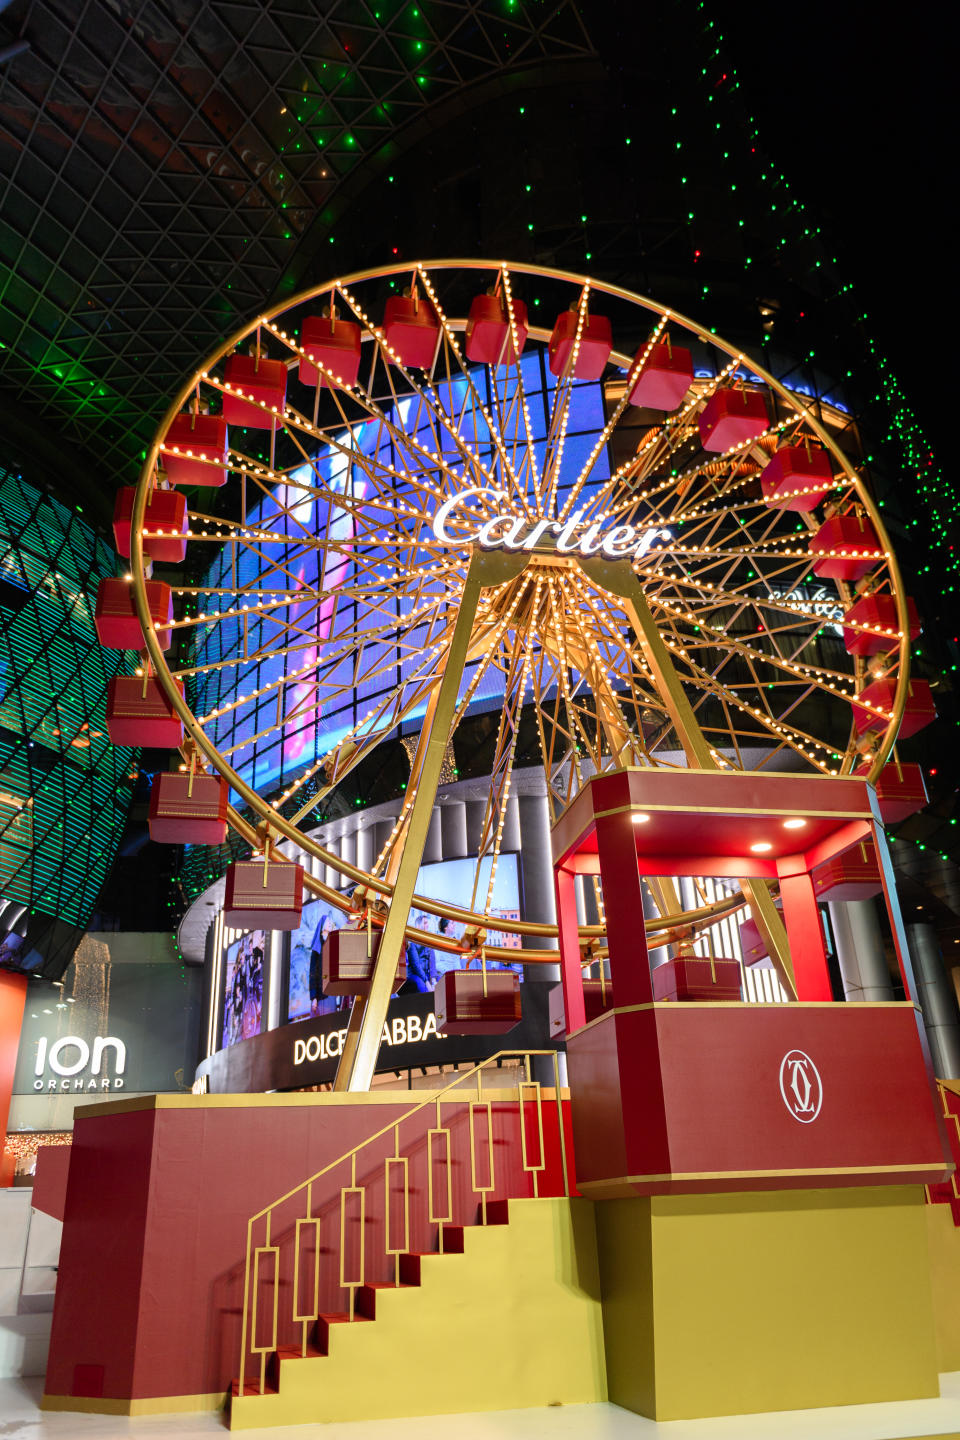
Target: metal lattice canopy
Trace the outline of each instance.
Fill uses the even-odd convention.
[[[458,922],[459,937],[437,943],[469,952],[500,930],[550,937],[552,927],[497,918],[491,901],[522,712],[532,706],[551,808],[562,806],[590,773],[624,765],[783,770],[834,776],[865,764],[875,776],[890,751],[905,706],[909,642],[906,603],[889,540],[852,460],[833,436],[847,434],[843,415],[814,417],[802,399],[721,339],[648,299],[585,277],[526,265],[455,260],[375,270],[336,280],[261,315],[218,349],[182,387],[148,453],[136,499],[133,572],[141,621],[148,622],[141,530],[148,495],[162,479],[166,431],[180,407],[196,398],[216,409],[232,395],[223,362],[236,351],[286,361],[289,381],[275,428],[231,431],[228,486],[191,502],[190,545],[214,561],[203,584],[182,588],[174,635],[195,642],[169,664],[148,627],[148,658],[189,727],[187,753],[225,774],[256,819],[230,818],[239,832],[260,848],[271,837],[291,839],[360,886],[356,899],[402,937],[410,904]],[[413,888],[444,752],[486,684],[501,714],[472,892],[458,908],[414,896]],[[347,773],[411,718],[423,722],[403,810],[368,874],[302,833],[316,807]],[[873,528],[860,592],[893,598],[898,628],[848,622],[883,643],[870,660],[849,655],[824,619],[848,611],[856,592],[845,580],[817,580],[812,599],[810,537],[830,514]],[[299,381],[303,319],[324,312],[360,326],[362,359],[355,385],[320,363],[322,386]],[[759,477],[775,450],[786,445],[829,457],[827,488],[797,510],[764,496]],[[690,347],[698,370],[684,398],[669,415],[630,404],[661,345]],[[385,300],[403,290],[439,322],[429,361],[404,366],[380,323]],[[472,299],[495,291],[509,328],[496,364],[469,363],[464,332]],[[597,314],[611,319],[614,340],[597,409],[584,413],[580,364]],[[755,433],[720,450],[703,438],[707,406],[732,399],[764,417]],[[313,758],[294,744],[283,790],[268,801],[255,787],[257,756],[306,734],[326,737]],[[897,685],[865,735],[852,722],[852,704],[880,671]],[[663,928],[708,917],[681,913],[669,884],[653,885]],[[549,363],[552,317],[566,314],[572,340],[565,360]],[[744,884],[744,892],[774,929],[779,925],[766,887]],[[518,330],[520,292],[531,302],[526,347]],[[314,892],[342,907],[343,895],[311,879]],[[639,336],[637,351],[620,349],[623,336]]]
[[[510,76],[542,61],[570,60],[593,53],[571,0],[532,6],[434,1],[425,7],[388,0],[332,0],[328,3],[176,3],[172,0],[76,5],[63,0],[16,1],[0,19],[0,41],[13,43],[0,72],[0,211],[0,372],[14,413],[20,399],[96,457],[101,478],[115,479],[138,457],[171,391],[224,331],[265,301],[290,271],[303,270],[330,232],[357,171],[448,97],[476,83]]]

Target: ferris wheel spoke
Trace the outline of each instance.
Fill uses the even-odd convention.
[[[605,449],[629,403],[629,397],[635,383],[642,374],[655,346],[667,324],[669,316],[665,314],[657,323],[645,347],[630,368],[624,388],[624,392],[599,434],[572,486],[570,494],[559,517],[561,521],[572,511],[591,475],[598,459]],[[598,509],[599,497],[591,497],[585,508],[585,516],[594,513]]]
[[[499,460],[502,480],[506,483],[507,491],[530,519],[524,491],[518,480],[509,456],[503,434],[478,393],[469,369],[465,363],[451,325],[445,314],[431,279],[422,265],[417,265],[417,271],[437,315],[448,352],[453,354],[459,374],[457,379],[465,385],[472,402],[479,409]],[[453,384],[448,371],[449,392],[452,400]]]
[[[235,438],[223,462],[193,457],[218,483],[189,509],[190,585],[175,587],[177,641],[191,648],[170,668],[151,631],[146,650],[166,689],[183,682],[205,756],[229,769],[259,823],[338,868],[305,821],[322,799],[404,725],[447,743],[484,695],[500,704],[490,786],[465,922],[468,934],[507,927],[495,916],[494,884],[521,730],[533,712],[551,815],[595,772],[626,763],[682,768],[710,756],[727,768],[846,773],[865,756],[875,772],[890,749],[890,710],[874,706],[880,729],[865,750],[852,725],[853,705],[879,668],[905,684],[893,632],[845,616],[861,593],[899,594],[897,565],[882,552],[866,585],[811,580],[810,534],[833,514],[867,516],[887,550],[884,527],[851,461],[840,412],[811,410],[735,348],[668,310],[604,283],[548,271],[552,296],[567,284],[577,336],[564,374],[546,376],[544,332],[533,325],[524,351],[517,344],[517,277],[540,274],[535,266],[441,261],[341,278],[257,318],[241,338],[283,353],[290,397]],[[522,573],[470,596],[472,632],[456,629],[462,674],[454,697],[447,669],[458,609],[478,530],[505,509],[547,532],[561,524],[663,531],[620,581],[598,563],[562,563],[535,547]],[[573,378],[586,315],[606,292],[636,309],[632,333],[649,337],[622,374],[601,385]],[[697,374],[679,408],[665,416],[628,410],[630,393],[655,347],[676,330],[696,341],[711,375]],[[761,476],[778,448],[811,443],[831,452],[833,486],[805,512],[788,510],[767,495]],[[338,358],[333,339],[319,359],[320,384],[300,383],[302,321],[320,302],[360,325],[362,377],[345,384],[321,362]],[[411,286],[440,323],[431,359],[410,371],[374,322],[388,280]],[[491,276],[504,324],[497,363],[468,362],[460,301],[478,272]],[[717,392],[742,389],[759,424],[761,396],[768,420],[759,436],[711,453],[701,413]],[[378,871],[377,892],[389,900],[402,853],[419,780],[414,772]],[[198,401],[224,397],[223,350],[194,379]],[[838,640],[843,633],[879,637],[881,661],[848,655]],[[149,487],[177,451],[155,441],[140,484]],[[444,714],[453,713],[449,736],[432,735],[432,716],[446,675]],[[277,788],[260,795],[243,777],[277,774]],[[683,922],[682,908],[661,892],[658,910]],[[456,502],[441,531],[432,529],[438,508]],[[670,663],[650,659],[655,629]],[[584,963],[595,957],[597,936],[589,931]],[[145,577],[133,575],[141,607]],[[672,689],[671,665],[687,703]]]
[[[381,333],[372,326],[350,292],[338,287],[344,299],[367,330],[373,337],[383,363],[394,406],[399,410],[400,398],[397,394],[391,369],[397,369],[411,391],[425,407],[430,416],[431,430],[436,448],[435,456],[438,463],[442,454],[441,430],[448,436],[465,469],[476,479],[484,480],[491,486],[495,486],[495,477],[492,471],[483,466],[477,454],[462,437],[457,426],[451,423],[440,405],[427,406],[427,387],[420,387],[406,369],[398,364],[392,367],[383,353],[384,340]],[[392,425],[383,411],[366,395],[360,402],[377,415],[396,443],[410,450],[421,465],[434,460],[430,452],[413,440],[409,434]],[[459,358],[459,352],[447,322],[442,318],[442,330],[457,357],[461,373],[472,387],[472,383]],[[496,448],[497,438],[491,425],[490,432]],[[437,419],[443,422],[440,428],[434,428]],[[483,408],[478,395],[477,402]]]
[[[732,687],[714,679],[685,652],[681,658],[685,661],[691,681],[700,689],[710,693],[720,688],[733,706],[750,717],[775,740],[779,739],[802,757],[816,765],[823,773],[829,773],[830,768],[827,762],[818,758],[814,751],[821,751],[832,756],[833,749],[805,731],[793,726],[785,725],[766,708],[747,704]],[[762,689],[755,680],[750,693],[763,695]],[[754,732],[754,742],[758,738]]]
[[[538,613],[544,577],[537,577],[525,625],[515,630],[513,643],[510,648],[503,706],[501,710],[488,794],[481,826],[470,909],[476,910],[483,861],[490,857],[490,871],[487,883],[483,914],[488,918],[492,907],[503,828],[506,816],[523,705],[528,683],[533,647],[530,643],[530,619]]]

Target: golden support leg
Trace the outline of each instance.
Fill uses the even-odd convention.
[[[342,1058],[334,1086],[339,1091],[368,1091],[375,1069],[380,1043],[434,803],[482,589],[514,577],[527,564],[527,556],[504,556],[474,551],[469,567],[431,724],[424,727],[423,758],[417,790],[404,839],[392,897],[365,1006],[359,1022],[356,1045],[351,1056]]]
[[[714,772],[720,768],[701,729],[678,676],[671,657],[650,610],[637,576],[629,564],[588,559],[579,562],[592,581],[623,600],[625,611],[635,630],[643,654],[675,728],[689,766]],[[796,998],[796,985],[786,930],[766,883],[758,880],[740,880],[741,887],[768,948],[770,957],[788,994]]]

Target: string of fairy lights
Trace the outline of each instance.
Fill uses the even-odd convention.
[[[918,423],[909,408],[887,362],[878,354],[872,341],[868,341],[869,347],[876,360],[881,376],[881,389],[876,398],[883,398],[894,417],[891,421],[888,438],[899,444],[908,457],[908,472],[918,480],[918,492],[928,500],[935,523],[930,542],[935,549],[944,551],[941,557],[954,574],[960,557],[956,557],[946,548],[946,524],[949,513],[957,507],[953,487],[941,482],[939,472],[932,474],[933,460]],[[759,154],[759,131],[752,117],[748,117],[751,129],[751,138],[758,143],[751,150],[756,155],[761,181],[778,191],[776,202],[771,205],[771,213],[779,216],[782,208],[798,222],[803,237],[822,242],[822,227],[804,223],[807,218],[805,205],[792,191],[787,178]],[[725,94],[740,90],[740,83],[733,68],[727,65],[723,75],[723,87],[718,89],[708,88],[708,102],[712,105]],[[702,4],[698,8],[704,12],[706,28],[715,39],[710,59],[720,62],[723,42],[714,20],[706,21],[707,7]],[[820,618],[805,611],[805,607],[778,598],[770,602],[780,609],[810,619]],[[834,271],[837,262],[820,257],[811,261],[811,271]],[[685,511],[677,519],[677,523],[687,523],[699,517],[703,506]],[[774,245],[779,253],[789,250],[792,242],[785,233]],[[708,551],[693,546],[681,552],[688,560]],[[816,667],[804,667],[802,662],[795,662],[794,667],[797,677]],[[623,502],[624,509],[637,503],[640,495],[633,495]],[[853,287],[837,283],[835,287],[838,294],[848,293]],[[744,264],[748,266],[756,265],[757,255],[746,255]],[[535,473],[534,446],[529,448],[531,473]],[[703,67],[702,79],[705,86],[712,76],[707,67]],[[532,429],[525,396],[523,402],[529,433]],[[313,768],[311,776],[321,769],[328,757],[323,757]],[[695,210],[687,211],[688,222],[693,225],[696,219]],[[701,574],[696,583],[705,587],[710,583]],[[923,522],[914,517],[908,524],[914,527]],[[811,349],[804,358],[815,360],[815,351]],[[709,295],[709,285],[703,285],[704,298]],[[770,336],[765,334],[762,341],[766,345],[770,343]],[[797,549],[795,558],[801,558],[806,553]],[[677,141],[677,149],[682,152],[684,141]],[[478,463],[480,457],[472,456],[471,465]],[[448,338],[456,345],[455,337],[450,331]],[[680,176],[681,184],[687,184],[687,177]],[[946,588],[952,592],[955,586],[951,582]],[[685,577],[679,574],[675,576],[678,583]],[[694,612],[686,611],[685,618],[689,619]],[[677,116],[678,107],[673,107],[672,115]],[[284,792],[283,801],[289,800],[289,794]],[[508,275],[504,283],[507,288],[510,284]],[[702,625],[702,617],[698,616],[698,623]],[[732,182],[731,188],[736,189],[736,182]],[[682,604],[682,598],[673,604]],[[511,326],[513,321],[511,304]]]
[[[363,503],[331,489],[313,463],[305,477],[287,467],[260,463],[234,449],[229,465],[242,484],[250,480],[265,497],[280,487],[288,497],[280,506],[286,520],[296,519],[295,531],[246,517],[229,523],[192,510],[192,540],[246,548],[262,566],[252,585],[210,587],[217,608],[193,608],[172,627],[187,632],[254,617],[275,624],[283,642],[267,651],[271,657],[291,657],[311,644],[301,621],[284,620],[283,611],[305,602],[318,607],[326,597],[322,584],[298,585],[293,595],[272,587],[290,582],[291,555],[332,551],[347,559],[353,576],[338,588],[354,605],[346,624],[327,635],[323,664],[333,676],[338,663],[385,636],[398,643],[410,666],[402,686],[369,708],[328,751],[306,767],[269,802],[273,813],[290,815],[289,806],[300,791],[294,824],[318,804],[342,776],[341,763],[390,734],[415,701],[436,682],[450,627],[441,623],[463,584],[464,554],[442,555],[429,529],[429,505],[479,479],[518,499],[527,517],[569,513],[574,502],[601,524],[640,508],[685,532],[667,547],[675,568],[663,567],[660,558],[637,567],[652,586],[651,602],[668,623],[667,647],[685,667],[684,679],[723,701],[734,754],[759,729],[825,773],[837,773],[834,748],[792,724],[781,723],[760,683],[757,705],[717,676],[725,661],[708,668],[691,653],[699,645],[721,645],[726,657],[739,656],[752,664],[774,664],[803,686],[850,702],[857,676],[834,673],[800,659],[804,646],[823,633],[820,614],[811,606],[783,601],[768,583],[787,572],[802,582],[812,555],[795,537],[808,528],[756,501],[746,486],[758,474],[757,448],[766,455],[784,434],[795,440],[802,431],[806,412],[792,409],[751,444],[743,440],[695,463],[677,464],[684,445],[696,437],[696,412],[718,388],[738,376],[743,355],[737,352],[686,404],[665,448],[662,427],[653,427],[631,460],[597,483],[601,497],[586,487],[595,461],[614,428],[608,421],[594,441],[561,507],[558,490],[572,387],[561,380],[554,393],[542,474],[525,456],[517,466],[517,433],[509,455],[503,425],[505,403],[489,408],[478,395],[453,325],[447,320],[437,287],[424,266],[415,275],[440,322],[447,361],[468,380],[489,438],[489,462],[458,433],[463,416],[444,409],[430,375],[414,381],[353,287],[334,285],[383,357],[391,398],[398,401],[391,366],[416,395],[417,409],[433,400],[426,442],[397,423],[398,409],[387,409],[360,386],[342,387],[334,397],[341,435],[285,405],[283,426],[344,455],[363,469],[370,487]],[[559,767],[586,748],[599,766],[605,763],[602,741],[590,735],[604,707],[608,722],[627,694],[636,711],[660,707],[648,669],[636,649],[623,643],[622,624],[600,613],[596,596],[578,582],[559,597],[556,577],[551,578],[549,612],[540,612],[543,575],[538,573],[525,623],[529,637],[532,615],[549,615],[557,632],[549,665],[542,660],[534,685],[538,712],[549,708],[553,691],[552,735],[565,735],[568,749]],[[283,724],[283,688],[305,675],[319,691],[320,655],[254,686],[240,678],[245,666],[262,658],[259,642],[252,653],[211,659],[201,652],[172,672],[179,679],[224,670],[238,671],[236,691],[199,714],[200,724],[211,724],[275,692],[278,698],[277,718],[218,751],[227,761]],[[533,674],[531,661],[511,666],[501,652],[504,635],[528,587],[526,580],[518,586],[457,711],[461,719],[486,669],[499,667],[505,675],[504,716],[515,714]],[[735,642],[708,617],[719,601],[755,605],[758,617],[766,601],[790,618],[789,624],[757,624],[766,650],[742,637]],[[406,465],[357,453],[344,405],[348,397],[404,450]],[[317,534],[297,517],[297,496],[322,499],[350,516],[354,529],[345,543]],[[495,852],[502,831],[510,780],[508,772],[483,824]],[[373,872],[379,873],[401,837],[418,789],[414,784]],[[283,317],[261,322],[295,357],[305,354]],[[581,284],[574,305],[578,320],[569,369],[575,365],[587,311],[588,285]],[[641,355],[627,371],[630,382],[640,374],[670,316],[661,314]],[[634,738],[612,742],[607,752],[622,755],[624,745],[645,754],[641,723],[634,722]],[[791,654],[781,652],[777,636],[801,625],[802,635]],[[522,443],[528,455],[536,449],[526,394]],[[620,698],[604,699],[586,693],[609,685],[608,675],[621,690]],[[204,369],[199,380],[213,391],[226,388],[218,376]],[[206,586],[191,586],[179,592],[190,603],[208,594]],[[574,654],[581,677],[574,688],[563,673]],[[835,486],[837,497],[855,496],[848,476]],[[402,626],[385,602],[380,593],[403,605]],[[375,658],[362,673],[368,679],[389,667]],[[266,546],[284,544],[284,561],[269,558]],[[727,570],[722,582],[706,576],[720,561]],[[396,490],[406,484],[417,496],[411,505]],[[732,710],[748,725],[741,733],[729,718]],[[576,638],[572,653],[563,633],[571,624]],[[416,644],[404,644],[402,628],[417,634]],[[485,605],[491,616],[499,594],[494,590]],[[515,743],[497,750],[513,762]],[[433,564],[407,562],[427,551]],[[503,266],[499,274],[506,294],[510,272]],[[434,644],[427,638],[433,624],[442,625]],[[452,451],[464,462],[458,470],[446,456]],[[873,550],[869,558],[883,565],[883,550]],[[477,506],[488,519],[492,508],[486,500]],[[877,705],[878,717],[889,721],[890,710]]]

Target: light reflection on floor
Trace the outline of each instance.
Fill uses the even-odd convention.
[[[253,1440],[273,1438],[291,1440],[930,1440],[934,1437],[960,1437],[960,1371],[941,1376],[941,1397],[937,1399],[691,1421],[651,1422],[612,1405],[576,1406],[409,1419],[311,1425],[244,1431]],[[0,1437],[4,1440],[112,1440],[122,1436],[141,1440],[205,1440],[226,1434],[221,1415],[174,1415],[131,1418],[38,1410],[43,1381],[39,1379],[0,1380]]]

